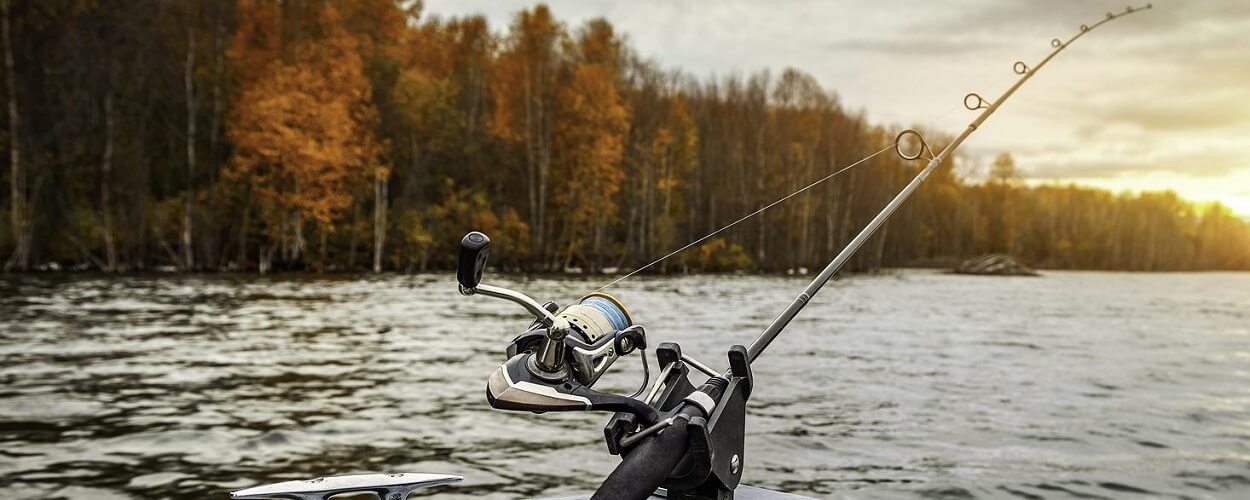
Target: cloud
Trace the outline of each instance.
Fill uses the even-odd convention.
[[[870,4],[845,0],[788,0],[772,2],[737,0],[667,2],[663,1],[548,0],[555,14],[575,29],[584,19],[603,15],[628,37],[641,55],[701,77],[794,67],[814,76],[823,87],[837,91],[847,109],[866,109],[869,119],[881,123],[923,123],[948,133],[961,131],[973,115],[957,107],[964,94],[973,90],[991,100],[1018,78],[1009,69],[1017,58],[1034,64],[1050,52],[1049,40],[1078,34],[1080,25],[1097,23],[1107,11],[1122,11],[1126,4],[1154,3],[1155,8],[1108,24],[1069,48],[1025,87],[960,150],[972,158],[1010,151],[1032,178],[1090,180],[1109,177],[1129,185],[1138,178],[1161,175],[1190,179],[1204,187],[1192,196],[1210,200],[1220,188],[1228,199],[1247,196],[1244,184],[1216,180],[1234,170],[1250,168],[1250,0],[960,0],[876,0]],[[534,5],[538,0],[426,0],[427,11],[445,15],[484,13],[497,29],[503,29],[516,11]]]
[[[1148,130],[1176,131],[1181,130],[1197,131],[1243,125],[1250,123],[1250,110],[1238,105],[1243,101],[1231,96],[1216,96],[1206,93],[1199,93],[1191,95],[1172,97],[1150,102],[1122,102],[1093,111],[1106,121],[1132,124]]]
[[[1178,34],[1192,35],[1205,31],[1230,34],[1241,33],[1234,28],[1250,19],[1250,2],[1238,1],[1169,0],[1153,1],[1116,0],[1058,1],[1040,2],[1033,0],[970,0],[958,5],[945,5],[917,27],[936,32],[958,32],[964,34],[984,32],[1018,36],[1022,34],[1049,31],[1056,37],[1065,38],[1076,33],[1081,24],[1091,26],[1104,19],[1105,12],[1122,13],[1128,5],[1139,7],[1151,2],[1154,8],[1132,14],[1132,26],[1117,24],[1117,29],[1151,34],[1151,38],[1168,38]]]
[[[965,53],[985,51],[1001,47],[997,40],[978,37],[942,37],[930,35],[917,35],[900,38],[885,38],[881,37],[865,38],[848,38],[826,44],[827,48],[834,51],[844,51],[878,53],[899,56],[920,56],[943,53],[961,52]]]
[[[1191,177],[1220,177],[1250,165],[1245,148],[1234,145],[1215,145],[1176,147],[1152,147],[1148,145],[1118,143],[1100,149],[1077,151],[1072,151],[1065,147],[1055,152],[1017,155],[1017,161],[1028,178],[1057,178],[1076,179],[1122,177],[1163,174]]]

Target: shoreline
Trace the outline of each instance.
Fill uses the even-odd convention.
[[[252,270],[201,270],[193,271],[171,270],[135,270],[116,272],[107,272],[96,269],[80,270],[36,270],[0,272],[0,281],[12,277],[96,276],[101,277],[234,277],[238,276],[261,277],[352,277],[359,278],[393,276],[416,276],[447,275],[450,279],[454,278],[455,269],[440,269],[412,272],[385,270],[376,273],[368,270],[336,271],[287,270],[262,273]],[[1035,271],[1046,272],[1149,274],[1250,273],[1250,269],[1138,270],[1122,269],[1068,268],[1035,267]],[[816,272],[756,271],[739,270],[723,272],[695,272],[641,273],[639,277],[722,276],[755,276],[800,278],[816,276]],[[870,270],[840,271],[835,277],[850,275],[885,275],[901,271],[931,271],[935,273],[976,277],[1020,277],[1013,276],[978,275],[957,273],[951,267],[926,266],[893,266]],[[624,276],[627,272],[602,273],[580,272],[532,272],[490,269],[491,274],[509,276],[546,277],[567,279],[590,278],[613,278]]]

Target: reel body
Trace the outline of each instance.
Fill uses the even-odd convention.
[[[551,302],[542,305],[520,292],[481,284],[489,248],[489,238],[479,232],[471,232],[462,239],[457,274],[460,292],[465,295],[479,294],[501,298],[520,304],[537,317],[525,332],[513,339],[507,350],[508,360],[488,378],[487,400],[494,408],[535,412],[560,411],[626,411],[637,414],[643,421],[653,422],[658,418],[655,408],[634,398],[597,391],[590,387],[621,357],[646,348],[645,329],[635,324],[620,301],[607,294],[593,293],[563,309]],[[643,355],[644,378],[650,379]]]
[[[598,391],[591,388],[618,358],[646,349],[645,330],[639,325],[633,325],[628,313],[618,300],[605,294],[591,294],[561,311],[555,303],[544,304],[544,309],[553,313],[555,319],[552,327],[545,327],[541,320],[536,320],[527,331],[514,338],[506,350],[508,360],[487,378],[487,400],[496,409],[527,411],[539,413],[550,411],[622,411],[640,414],[646,421],[653,422],[658,418],[655,409],[634,398]],[[644,372],[650,376],[643,357]]]
[[[604,430],[609,453],[629,457],[644,439],[676,426],[682,430],[673,432],[689,438],[671,451],[683,458],[663,482],[672,498],[731,498],[742,473],[745,406],[752,383],[746,349],[738,345],[729,351],[730,370],[723,375],[684,355],[676,344],[663,344],[657,351],[663,372],[643,397],[651,378],[646,359],[647,338],[643,327],[635,324],[624,304],[608,294],[592,293],[563,308],[552,302],[541,304],[521,292],[480,284],[490,240],[483,233],[471,232],[463,238],[457,274],[462,295],[480,294],[510,300],[528,309],[537,319],[507,345],[507,360],[488,377],[486,394],[489,404],[496,409],[542,413],[550,411],[606,411],[615,413]],[[644,368],[644,382],[632,396],[626,396],[595,390],[593,386],[619,358],[638,351]],[[707,381],[696,387],[688,378],[692,367],[708,375]],[[612,475],[601,491],[619,489],[608,487],[609,482],[622,480]],[[641,489],[651,492],[658,483]]]

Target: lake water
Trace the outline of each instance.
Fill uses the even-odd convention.
[[[435,472],[465,475],[465,483],[437,490],[449,498],[510,498],[591,490],[618,461],[602,448],[603,414],[524,414],[493,411],[484,400],[485,377],[502,361],[505,343],[528,322],[521,308],[494,299],[460,297],[450,273],[418,276],[347,277],[165,276],[152,277],[0,276],[0,496],[7,498],[226,498],[226,491],[271,481],[353,472]],[[1148,274],[1049,272],[1042,278],[991,278],[907,271],[845,279],[828,285],[753,367],[758,384],[749,406],[745,483],[819,497],[1118,498],[1134,494],[1182,498],[1250,498],[1250,273]],[[747,343],[808,281],[801,277],[703,276],[632,279],[612,289],[648,329],[651,342],[674,341],[708,364],[724,366],[723,350],[733,343]],[[543,300],[569,301],[601,284],[587,279],[491,277],[487,281],[518,288]],[[631,393],[642,374],[635,356],[620,361],[598,387]]]

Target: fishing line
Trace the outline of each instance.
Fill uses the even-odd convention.
[[[602,291],[651,267],[704,241],[726,230],[779,204],[867,161],[896,146],[897,141],[855,162],[809,184],[736,220],[653,261],[596,289],[592,293]]]
[[[895,142],[851,164],[809,184],[736,220],[725,226],[721,227],[706,235],[655,260],[592,291],[591,293],[600,292],[649,268],[706,240],[746,220],[767,210],[772,207],[808,190],[888,150],[892,147],[897,147],[897,138]],[[960,104],[955,104],[929,122],[937,122],[949,115],[956,110],[964,106]],[[927,151],[928,145],[921,140],[922,152]]]
[[[832,173],[805,186],[796,191],[766,205],[755,211],[744,216],[725,226],[719,228],[710,233],[651,262],[592,291],[591,293],[600,292],[649,268],[706,240],[746,220],[767,210],[772,207],[785,201],[848,170],[857,166],[897,145],[897,138],[895,142],[855,162]],[[956,110],[964,106],[960,104],[955,104],[929,122],[937,122],[949,115]],[[921,147],[927,152],[928,145],[922,141]]]
[[[891,203],[852,243],[848,249],[853,253],[862,242],[857,240],[865,239],[889,216],[920,182],[992,114],[1009,97],[1022,85],[1059,53],[1082,36],[1106,23],[1128,14],[1153,8],[1153,4],[1146,4],[1144,8],[1128,6],[1123,12],[1107,12],[1105,18],[1092,25],[1081,25],[1079,31],[1066,41],[1056,38],[1051,40],[1050,46],[1053,50],[1033,68],[1022,61],[1016,61],[1011,70],[1021,78],[1004,92],[997,101],[990,101],[975,93],[965,94],[962,104],[969,111],[982,111],[980,115],[960,134],[938,154],[934,154],[922,135],[913,129],[902,131],[891,144],[847,166],[811,183],[663,256],[616,279],[596,289],[592,293],[602,291],[700,243],[724,231],[875,157],[892,148],[905,160],[928,159],[930,164]],[[903,153],[899,145],[904,136],[913,136],[919,143],[919,149],[914,156]],[[825,280],[842,265],[838,257],[821,275]],[[752,358],[759,353],[754,348]],[[777,325],[770,325],[770,331]],[[949,110],[940,116],[948,115]],[[812,293],[820,288],[816,286]]]

